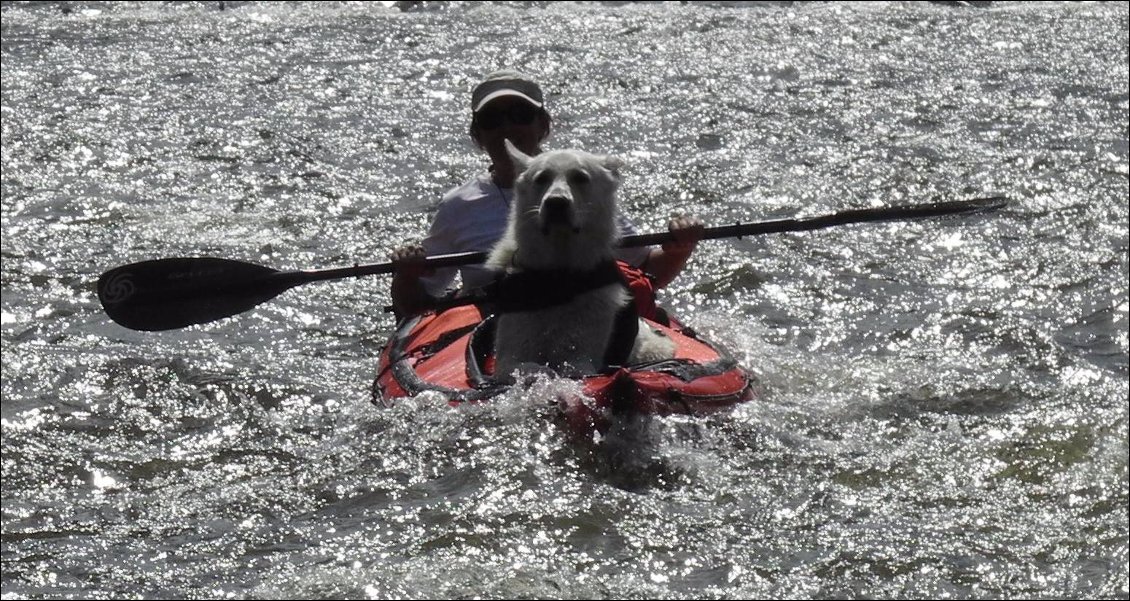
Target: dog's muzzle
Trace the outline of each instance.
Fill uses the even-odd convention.
[[[579,228],[573,227],[572,218],[572,200],[566,197],[560,196],[546,197],[542,202],[539,212],[543,233],[547,233],[551,227],[558,226],[563,226],[572,227],[575,232]]]

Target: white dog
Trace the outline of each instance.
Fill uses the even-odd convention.
[[[596,373],[604,364],[619,310],[632,301],[612,256],[618,235],[615,197],[622,161],[577,150],[552,151],[530,158],[507,141],[507,149],[519,173],[506,232],[491,252],[486,266],[508,274],[503,280],[496,337],[496,377],[507,378],[515,370],[550,368],[562,374],[579,375]],[[632,364],[674,357],[675,344],[641,320],[627,363]],[[635,318],[628,318],[633,330]]]

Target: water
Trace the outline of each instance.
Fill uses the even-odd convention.
[[[977,9],[915,3],[432,4],[407,12],[372,3],[4,3],[2,132],[3,598],[129,597],[386,598],[1128,597],[1128,12],[1120,3],[997,3]],[[674,312],[729,348],[761,377],[762,398],[723,415],[626,424],[599,443],[578,445],[553,426],[541,401],[572,385],[545,380],[487,406],[450,409],[428,394],[385,410],[367,402],[376,353],[391,330],[387,277],[305,286],[233,319],[164,334],[131,332],[106,320],[92,289],[98,274],[119,264],[167,256],[221,256],[288,269],[383,261],[391,248],[422,235],[439,195],[484,166],[465,136],[469,90],[485,72],[518,65],[541,78],[555,116],[553,146],[614,153],[628,161],[621,202],[643,231],[658,231],[672,211],[690,211],[715,224],[1004,193],[1014,202],[999,214],[705,243],[665,297]]]

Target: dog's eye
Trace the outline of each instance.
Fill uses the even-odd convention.
[[[543,186],[548,185],[551,181],[551,175],[546,171],[541,171],[534,177],[534,181],[536,185]]]
[[[574,171],[569,174],[569,180],[571,184],[578,185],[582,185],[587,183],[590,181],[590,177],[588,173],[583,171]]]

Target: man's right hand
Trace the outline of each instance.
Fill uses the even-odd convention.
[[[405,245],[392,251],[390,258],[395,270],[396,274],[415,279],[434,273],[434,268],[428,268],[425,263],[426,253],[423,247],[419,245]]]
[[[432,298],[427,294],[421,281],[422,276],[431,275],[435,270],[425,265],[426,253],[421,245],[407,245],[396,249],[392,252],[390,257],[394,267],[394,273],[391,287],[392,305],[398,319],[423,312],[431,306]]]

